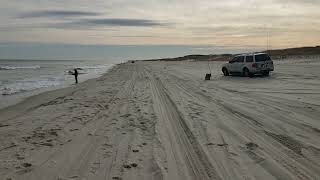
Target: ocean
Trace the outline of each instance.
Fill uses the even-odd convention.
[[[0,108],[3,108],[7,106],[12,105],[20,101],[29,96],[45,91],[69,86],[75,83],[74,77],[67,72],[72,71],[75,67],[79,69],[79,83],[89,79],[99,77],[114,65],[104,61],[92,60],[22,60],[0,60]]]

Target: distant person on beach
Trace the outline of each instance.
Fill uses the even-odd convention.
[[[78,82],[78,73],[77,69],[74,69],[74,71],[73,75],[75,76],[75,81],[77,85]]]

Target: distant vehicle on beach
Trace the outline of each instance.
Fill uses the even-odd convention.
[[[252,54],[245,54],[234,57],[232,60],[222,66],[222,71],[224,75],[224,76],[228,76],[231,74],[241,74],[246,77],[250,76],[250,77],[256,74],[261,74],[265,76],[269,75],[270,71],[274,71],[274,67],[273,62],[271,58],[268,54],[264,53],[254,53]]]

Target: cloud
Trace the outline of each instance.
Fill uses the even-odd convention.
[[[157,27],[170,25],[167,23],[165,23],[158,21],[146,19],[137,19],[117,18],[102,18],[100,19],[81,19],[76,21],[72,21],[63,23],[59,23],[51,25],[50,24],[50,28],[65,29],[92,29],[104,27],[120,27],[118,26],[127,27]]]
[[[125,19],[113,18],[106,18],[104,19],[90,19],[79,21],[80,24],[84,24],[100,26],[141,26],[145,27],[152,26],[162,26],[166,24],[157,21],[145,19],[129,19],[123,18]]]
[[[55,41],[81,43],[86,42],[126,44],[144,44],[167,44],[179,43],[194,44],[230,44],[237,42],[244,44],[265,44],[265,38],[269,31],[274,36],[274,41],[293,44],[299,41],[307,43],[319,42],[318,34],[320,29],[320,12],[317,5],[320,5],[320,0],[233,0],[218,1],[214,0],[173,0],[159,1],[153,0],[149,1],[141,0],[97,0],[93,2],[88,0],[27,0],[23,2],[19,0],[2,0],[4,5],[0,7],[0,41]],[[58,38],[47,35],[49,31]],[[22,36],[23,32],[29,36]]]
[[[21,18],[44,18],[42,17],[49,18],[66,17],[74,17],[91,16],[98,16],[102,14],[100,13],[84,11],[78,11],[60,10],[46,10],[44,11],[39,11],[24,13],[19,15],[18,17]]]
[[[50,28],[65,29],[71,29],[78,28],[82,29],[86,28],[90,29],[94,29],[97,27],[115,27],[119,26],[134,27],[144,27],[163,26],[168,25],[168,23],[152,20],[147,19],[131,18],[91,18],[94,17],[104,15],[101,13],[87,11],[65,10],[47,10],[43,11],[36,11],[23,13],[16,17],[23,19],[27,18],[29,19],[44,18],[64,18],[65,21],[60,23],[42,23],[44,27]],[[71,17],[73,19],[67,19]]]

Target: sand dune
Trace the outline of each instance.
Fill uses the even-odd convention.
[[[204,74],[208,71],[207,62],[140,62],[117,65],[104,76],[69,88],[45,93],[32,97],[19,104],[0,111],[0,177],[25,180],[44,179],[91,179],[95,180],[106,179],[164,179],[199,180],[212,179],[216,180],[281,179],[320,179],[320,82],[319,61],[315,59],[310,61],[302,60],[277,62],[275,66],[276,70],[270,77],[247,78],[243,77],[223,77],[220,68],[221,62],[212,62],[213,75],[211,81],[204,81]]]

